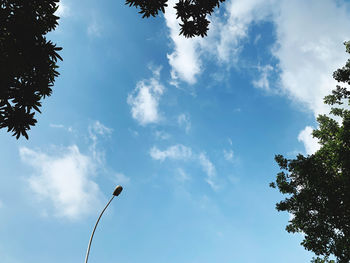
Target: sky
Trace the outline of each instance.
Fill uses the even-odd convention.
[[[291,215],[277,212],[274,205],[284,197],[276,190],[268,187],[280,170],[273,158],[277,153],[293,159],[298,153],[306,155],[317,151],[319,145],[311,135],[312,129],[317,127],[316,116],[329,112],[322,100],[336,85],[331,72],[344,65],[348,58],[343,42],[350,39],[350,2],[343,0],[228,0],[211,17],[210,29],[206,38],[186,39],[178,34],[179,28],[174,9],[175,0],[170,0],[165,14],[156,18],[142,19],[135,8],[126,7],[123,1],[87,1],[62,0],[57,13],[61,18],[60,25],[47,37],[63,48],[59,71],[61,75],[56,80],[52,96],[44,100],[41,115],[37,115],[38,123],[29,133],[29,140],[12,138],[5,130],[0,130],[0,177],[0,261],[6,263],[83,262],[91,231],[99,213],[110,197],[116,185],[121,184],[125,189],[110,205],[100,222],[93,241],[89,262],[219,263],[282,263],[309,262],[314,255],[301,247],[302,234],[289,234],[284,229]]]

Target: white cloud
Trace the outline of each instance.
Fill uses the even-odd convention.
[[[292,1],[285,0],[280,2],[279,12],[275,13],[274,20],[276,27],[277,42],[274,54],[279,61],[281,84],[284,91],[292,99],[303,104],[316,115],[320,113],[327,113],[328,109],[323,103],[323,97],[329,93],[331,89],[335,88],[335,82],[332,78],[332,72],[344,64],[347,58],[344,47],[342,43],[349,38],[350,32],[350,28],[343,25],[350,25],[349,5],[341,1],[326,0],[322,1],[313,0],[307,1],[298,0]]]
[[[303,142],[305,149],[306,153],[311,155],[320,149],[320,145],[318,142],[317,138],[314,138],[312,135],[313,128],[309,126],[308,125],[305,129],[300,132],[298,136],[298,140],[301,142]]]
[[[247,0],[245,1],[233,0],[226,3],[225,15],[222,18],[217,16],[213,18],[213,24],[211,30],[214,32],[210,32],[212,39],[208,39],[203,46],[207,49],[212,50],[220,62],[232,63],[237,61],[240,52],[242,48],[242,41],[248,37],[248,27],[254,22],[265,19],[269,15],[270,1],[268,0]]]
[[[270,91],[270,88],[269,77],[271,73],[272,70],[273,72],[273,67],[270,65],[266,65],[264,66],[258,66],[257,68],[261,75],[260,75],[259,79],[253,80],[253,85],[257,88],[264,89],[262,90]]]
[[[139,122],[140,125],[146,125],[152,123],[156,123],[160,121],[161,117],[158,109],[160,98],[164,91],[164,87],[160,84],[159,80],[160,74],[160,68],[153,71],[153,77],[148,80],[143,80],[137,83],[136,87],[132,93],[128,95],[127,101],[131,108],[132,117]]]
[[[76,145],[65,148],[57,155],[50,155],[39,151],[35,151],[25,147],[20,148],[20,156],[22,161],[34,168],[35,174],[29,177],[28,182],[31,190],[42,200],[49,201],[53,206],[55,215],[59,217],[65,217],[71,219],[76,219],[95,211],[97,207],[100,207],[101,194],[98,186],[93,180],[93,174],[96,168],[92,159],[88,156],[81,153]]]
[[[178,117],[177,121],[178,121],[179,126],[184,128],[186,132],[186,133],[190,133],[189,132],[191,128],[191,123],[190,118],[188,114],[180,114]]]
[[[166,149],[167,150],[162,151],[160,150],[156,147],[155,146],[151,148],[150,153],[150,154],[153,159],[163,161],[168,158],[170,159],[181,160],[187,160],[191,158],[192,156],[192,149],[181,144],[176,144],[178,145],[171,146]]]
[[[283,93],[291,99],[317,115],[321,113],[328,113],[328,109],[323,102],[323,97],[328,94],[335,86],[335,82],[332,78],[332,72],[343,65],[348,57],[342,43],[349,38],[350,28],[343,25],[350,25],[349,3],[345,1],[323,0],[325,1],[313,0],[308,1],[298,0],[293,1],[285,0],[232,0],[225,2],[220,13],[211,17],[212,22],[207,37],[203,39],[193,39],[189,41],[178,34],[179,30],[171,2],[165,16],[167,24],[170,29],[170,36],[174,43],[174,50],[169,59],[172,71],[177,73],[180,78],[194,84],[195,77],[200,74],[203,68],[199,57],[205,54],[211,54],[210,58],[216,61],[220,64],[224,63],[229,66],[235,65],[239,66],[238,61],[240,52],[244,46],[244,41],[248,38],[249,26],[262,21],[271,21],[274,25],[276,41],[271,54],[278,60],[277,69],[279,73],[279,86]],[[261,76],[252,83],[256,86],[266,90],[270,89],[268,74],[271,70],[270,66],[260,67]],[[196,70],[187,70],[183,65],[188,65]],[[180,71],[185,71],[181,76]],[[186,77],[182,76],[186,73]]]
[[[28,182],[30,188],[44,205],[49,205],[40,214],[48,216],[53,215],[59,217],[63,217],[74,220],[82,217],[94,212],[101,206],[101,202],[104,198],[97,184],[94,180],[94,175],[99,169],[104,168],[104,152],[97,149],[98,139],[102,136],[108,136],[112,133],[112,129],[108,128],[99,121],[95,121],[88,127],[89,143],[90,145],[88,154],[81,153],[78,146],[74,145],[67,147],[55,147],[51,153],[31,149],[24,147],[19,148],[19,152],[22,162],[30,166],[34,169],[34,173],[29,177]],[[62,128],[61,124],[56,128]]]
[[[205,153],[200,153],[199,158],[198,156],[200,164],[202,167],[207,176],[206,181],[213,189],[213,190],[217,190],[218,188],[217,184],[214,182],[216,177],[216,171],[215,167],[211,161],[208,158]]]
[[[208,32],[208,36],[204,38],[197,37],[188,39],[179,34],[180,29],[179,22],[176,18],[176,11],[173,7],[177,1],[170,0],[164,16],[166,21],[166,24],[170,31],[170,38],[174,45],[174,49],[172,53],[167,56],[171,67],[172,67],[171,75],[176,84],[176,80],[179,79],[190,84],[196,83],[196,78],[204,68],[200,57],[205,54],[211,54],[214,59],[221,63],[226,63],[237,62],[238,55],[242,48],[241,42],[248,37],[248,29],[250,24],[256,20],[265,19],[268,15],[268,8],[270,1],[256,0],[239,1],[237,0],[227,2],[225,6],[224,15],[208,17],[211,21],[210,28]]]
[[[314,0],[306,1],[298,0],[292,1],[284,0],[278,1],[272,0],[268,1],[252,0],[243,2],[233,0],[228,3],[227,13],[229,20],[220,19],[216,27],[220,29],[221,35],[226,35],[219,38],[219,47],[216,54],[224,60],[243,45],[238,41],[245,38],[249,24],[263,20],[269,20],[274,24],[276,32],[276,41],[271,54],[278,60],[279,86],[283,94],[287,95],[290,99],[316,115],[328,112],[330,108],[323,103],[323,98],[335,88],[336,82],[332,77],[332,72],[343,65],[347,59],[343,42],[349,39],[350,33],[350,28],[342,25],[350,25],[349,2],[328,0],[320,1]],[[310,154],[316,151],[319,147],[316,139],[311,137],[311,127],[306,127],[299,135],[298,139],[304,143],[306,152]],[[273,70],[267,66],[260,69],[261,78],[252,83],[256,86],[271,91],[267,75]],[[233,34],[227,34],[227,32],[233,32]],[[227,28],[233,27],[231,31]],[[231,61],[226,59],[227,63]]]
[[[176,11],[173,7],[175,6],[176,0],[168,0],[168,7],[166,8],[164,16],[166,20],[166,24],[170,31],[170,37],[174,45],[174,51],[170,54],[167,55],[170,64],[172,68],[171,75],[174,80],[180,79],[190,84],[194,84],[196,81],[196,75],[200,74],[201,68],[201,61],[198,54],[199,42],[200,41],[198,38],[194,38],[188,39],[181,35],[180,37],[179,32],[180,28],[179,26],[179,22],[176,18]]]
[[[122,173],[116,173],[114,176],[114,180],[116,184],[125,185],[129,184],[130,180],[130,178],[126,176]]]

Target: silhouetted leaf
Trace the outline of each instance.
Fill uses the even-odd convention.
[[[175,5],[176,12],[177,18],[181,19],[180,28],[181,26],[180,33],[186,37],[191,38],[197,36],[203,37],[207,35],[207,32],[209,28],[209,20],[207,19],[207,15],[211,15],[215,8],[220,6],[225,0],[179,0]],[[139,13],[142,14],[142,18],[155,17],[161,12],[165,13],[165,8],[167,5],[167,0],[126,0],[125,4],[131,7],[133,6],[140,9]]]
[[[28,135],[27,131],[36,123],[34,116],[35,111],[40,112],[41,100],[52,93],[52,88],[55,78],[60,74],[55,70],[59,67],[56,65],[57,59],[63,60],[58,53],[62,48],[57,46],[50,41],[46,40],[45,35],[56,28],[58,18],[54,13],[58,8],[58,0],[29,0],[25,1],[3,0],[0,6],[0,107],[0,128],[7,128],[8,132],[12,132],[17,139],[22,135],[28,139]]]

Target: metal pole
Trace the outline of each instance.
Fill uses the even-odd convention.
[[[92,241],[94,234],[100,219],[102,216],[104,212],[111,202],[115,196],[120,196],[118,195],[122,192],[123,188],[122,186],[118,185],[113,192],[113,196],[112,197],[104,208],[99,216],[97,221],[95,225],[92,233],[90,239],[88,246],[88,247],[85,259],[85,263],[89,262],[88,261],[88,258]]]
[[[89,254],[92,241],[94,234],[101,217],[102,217],[102,216],[104,212],[111,202],[115,196],[114,194],[102,211],[99,216],[95,225],[92,233],[90,239],[88,246],[87,253],[86,251],[85,263],[89,262],[88,261]]]

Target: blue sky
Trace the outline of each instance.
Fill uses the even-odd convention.
[[[185,39],[180,35],[171,0],[165,15],[154,19],[142,20],[135,9],[124,6],[123,1],[84,1],[63,0],[58,12],[61,17],[59,28],[48,37],[64,48],[61,54],[64,59],[60,64],[60,75],[55,84],[53,95],[44,101],[43,112],[38,118],[38,124],[30,132],[30,140],[15,140],[3,129],[0,133],[1,152],[0,217],[0,256],[3,263],[83,262],[88,241],[95,220],[117,184],[124,185],[124,191],[111,205],[102,219],[96,233],[89,262],[124,262],[243,263],[266,262],[271,263],[308,262],[312,256],[299,245],[303,236],[288,234],[284,229],[291,215],[275,211],[275,203],[283,197],[267,185],[275,178],[278,168],[274,161],[274,154],[282,154],[291,158],[297,153],[310,154],[318,149],[318,144],[310,135],[312,127],[316,127],[315,115],[328,112],[321,100],[336,85],[331,77],[333,71],[344,64],[347,58],[342,42],[350,39],[350,5],[349,1],[317,0],[245,0],[229,0],[213,15],[208,38]]]

